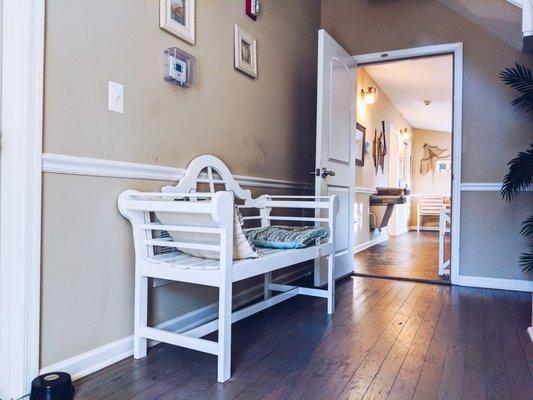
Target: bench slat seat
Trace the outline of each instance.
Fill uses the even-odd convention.
[[[256,259],[249,259],[237,260],[233,262],[233,269],[232,283],[258,275],[263,274],[298,263],[312,260],[331,253],[333,247],[332,243],[324,243],[317,246],[310,246],[303,249],[280,249],[258,248],[258,251],[261,255],[259,264]],[[169,253],[148,257],[143,264],[143,275],[153,278],[168,279],[161,276],[162,267],[166,267],[176,270],[175,276],[179,276],[181,271],[187,270],[212,272],[220,269],[220,261],[196,257],[180,252]],[[201,283],[205,276],[203,276],[193,283]],[[168,276],[168,270],[164,270],[163,275]],[[213,276],[217,276],[215,271]]]

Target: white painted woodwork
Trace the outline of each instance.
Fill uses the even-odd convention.
[[[450,260],[445,260],[445,241],[446,233],[450,232],[449,226],[451,225],[451,220],[449,214],[451,210],[441,207],[439,214],[439,263],[439,275],[449,275],[449,268]]]
[[[3,0],[2,5],[2,120],[0,236],[0,399],[19,398],[29,393],[31,380],[39,373],[40,298],[41,206],[41,169],[42,135],[45,0]]]
[[[330,315],[334,310],[334,278],[335,256],[334,232],[339,202],[337,196],[263,196],[253,199],[250,191],[241,188],[224,163],[216,157],[205,155],[193,159],[177,186],[165,186],[160,193],[146,193],[130,190],[121,193],[118,200],[119,211],[132,223],[135,253],[135,284],[133,354],[136,359],[146,356],[148,338],[218,355],[218,382],[224,382],[231,377],[231,323],[298,294],[327,298],[327,311]],[[260,249],[261,257],[255,259],[233,260],[233,225],[234,205],[236,201],[244,202],[239,206],[257,212],[261,226],[268,226],[275,218],[270,215],[271,209],[308,209],[317,211],[323,216],[319,219],[315,218],[281,216],[282,220],[303,221],[326,225],[332,233],[327,241],[301,249],[282,250],[272,249]],[[156,278],[219,287],[219,306],[218,319],[186,332],[174,333],[147,326],[147,278]],[[271,298],[271,292],[281,289],[271,283],[271,272],[317,258],[327,258],[328,289],[323,290],[292,287]],[[258,275],[264,275],[265,288],[263,301],[241,310],[232,313],[232,283]],[[156,211],[209,214],[216,224],[216,228],[164,225],[152,222],[150,214]],[[153,233],[163,230],[197,232],[205,232],[206,229],[219,235],[219,245],[200,243],[178,243],[169,238],[157,239]],[[220,260],[205,259],[190,256],[177,251],[177,246],[192,249],[206,249],[219,252]],[[204,170],[207,170],[209,193],[198,192],[198,185]],[[199,337],[218,329],[218,342],[207,341]],[[156,248],[169,248],[175,250],[162,254],[156,254]],[[224,185],[223,191],[215,192],[215,182]]]
[[[103,177],[109,177],[133,179],[165,181],[179,181],[185,172],[185,169],[181,168],[150,164],[129,162],[73,156],[60,154],[44,153],[42,157],[42,164],[43,172],[61,174]],[[268,188],[291,189],[310,191],[314,189],[308,184],[301,182],[268,178],[238,175],[233,175],[236,181],[242,186]],[[198,182],[205,183],[209,182],[208,175],[203,173]],[[213,183],[220,183],[215,180]]]
[[[522,9],[522,27],[523,47],[523,51],[529,53],[533,52],[533,0],[523,0]]]
[[[315,176],[315,194],[320,195],[336,195],[339,199],[339,211],[335,224],[335,266],[334,277],[338,278],[353,272],[355,261],[353,255],[354,240],[353,213],[355,182],[355,157],[354,153],[355,139],[355,109],[357,88],[354,78],[356,64],[351,57],[326,31],[321,29],[318,36],[317,106],[316,163],[316,169],[333,171],[336,175],[324,177],[320,176]],[[331,280],[327,273],[329,267],[324,259],[315,264],[315,285],[319,286]]]
[[[42,171],[48,173],[102,177],[110,177],[145,180],[178,181],[184,174],[185,169],[158,165],[108,160],[47,153],[43,153],[42,158]],[[314,189],[309,185],[301,182],[239,175],[233,175],[240,186],[253,187],[289,189],[308,191]],[[502,182],[464,182],[460,184],[460,191],[478,191],[483,192],[500,191]],[[355,187],[355,193],[376,194],[375,188],[363,187]],[[207,176],[202,178],[199,182],[207,182]],[[529,187],[526,191],[532,191],[533,187]],[[413,198],[418,195],[412,194]]]

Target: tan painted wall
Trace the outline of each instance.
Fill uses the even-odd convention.
[[[95,0],[90,2],[75,0],[47,2],[45,121],[44,152],[119,160],[152,163],[183,167],[197,154],[211,154],[225,158],[235,173],[287,179],[307,178],[314,165],[317,31],[320,17],[320,2],[300,0],[288,2],[279,0],[265,2],[260,18],[255,22],[245,15],[243,2],[218,0],[198,1],[196,14],[197,28],[197,45],[191,46],[159,28],[159,2],[142,0],[118,1]],[[197,57],[197,83],[193,89],[181,89],[163,81],[162,50],[175,45]],[[233,24],[239,24],[257,37],[259,78],[255,80],[233,69]],[[107,80],[113,80],[125,85],[125,114],[107,112]]]
[[[516,93],[502,84],[497,76],[501,70],[518,62],[533,68],[533,58],[529,55],[524,55],[511,46],[499,40],[486,31],[435,0],[358,1],[344,0],[323,0],[321,26],[352,54],[360,54],[444,43],[464,42],[462,182],[499,182],[506,172],[506,162],[530,144],[533,118],[516,112],[510,104]],[[461,273],[467,275],[479,275],[489,277],[506,277],[516,279],[533,279],[532,275],[526,276],[517,266],[509,268],[510,260],[505,263],[495,263],[502,248],[512,248],[518,252],[528,249],[526,245],[519,237],[519,217],[525,209],[503,203],[496,194],[473,193],[467,194],[461,208],[461,226],[468,227],[461,239]],[[495,227],[504,215],[505,221],[505,235],[499,235],[498,245],[487,248],[485,252],[478,252],[475,243],[492,240],[494,231],[484,229],[484,224],[491,220]],[[490,203],[483,220],[473,218],[473,213],[479,210],[474,199]],[[531,192],[523,195],[531,205]]]
[[[46,19],[44,152],[183,167],[196,155],[207,153],[222,157],[234,173],[263,177],[303,180],[314,166],[317,31],[320,19],[319,1],[294,1],[270,0],[264,4],[261,16],[255,23],[244,14],[244,2],[213,0],[197,2],[197,45],[191,46],[159,29],[158,1],[87,1],[76,0],[67,2],[47,1]],[[124,189],[157,190],[164,182],[59,175],[46,173],[44,177],[43,224],[41,365],[46,366],[132,334],[133,258],[131,228],[119,214],[116,205],[117,195]],[[206,288],[173,284],[151,290],[150,318],[152,323],[158,323],[215,301],[217,292]],[[162,76],[162,51],[171,46],[179,47],[197,56],[197,83],[192,89],[183,89],[164,83]],[[233,69],[233,26],[236,22],[258,38],[259,78],[255,81]],[[125,85],[125,114],[107,112],[107,80],[113,80]],[[239,291],[255,282],[248,281],[234,289]]]
[[[397,130],[404,128],[408,128],[410,133],[412,129],[405,119],[398,111],[383,91],[379,90],[379,94],[374,104],[370,105],[365,104],[362,100],[360,94],[361,89],[377,85],[363,68],[357,68],[357,88],[358,92],[357,101],[357,122],[366,127],[366,142],[372,143],[375,136],[375,130],[378,130],[378,136],[382,128],[381,121],[385,121],[387,143],[390,144],[390,133],[391,125]],[[364,166],[356,166],[356,187],[375,188],[379,186],[389,186],[389,156],[385,156],[385,167],[383,173],[380,167],[376,172],[373,162],[373,157],[371,152],[365,156],[365,162]],[[355,238],[355,245],[357,246],[377,238],[369,232],[369,194],[361,193],[356,193],[355,200],[356,205],[355,212],[356,227]],[[387,235],[384,230],[381,235]]]
[[[426,143],[432,146],[437,146],[442,149],[447,149],[446,154],[451,156],[452,152],[452,135],[448,132],[443,132],[414,128],[412,134],[412,147],[413,165],[412,188],[412,193],[416,195],[424,194],[430,194],[450,196],[451,190],[451,173],[434,173],[420,174],[420,163],[424,155],[424,151],[423,147]]]
[[[424,153],[423,147],[425,143],[433,146],[437,146],[442,149],[448,149],[447,154],[451,155],[452,147],[452,138],[451,133],[421,129],[413,129],[412,138],[412,153],[413,157],[412,182],[412,191],[411,214],[410,225],[414,227],[417,223],[417,208],[420,195],[441,195],[446,197],[448,202],[451,194],[451,173],[434,173],[420,174],[420,162]],[[438,216],[426,216],[422,218],[422,225],[438,227]]]

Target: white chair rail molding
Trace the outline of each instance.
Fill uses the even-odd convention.
[[[196,158],[190,163],[178,185],[164,187],[160,193],[144,193],[132,190],[121,192],[118,201],[120,211],[132,224],[135,254],[134,357],[141,358],[147,355],[147,340],[150,339],[216,355],[218,359],[218,382],[229,380],[231,373],[231,324],[299,294],[327,299],[327,314],[334,313],[334,226],[338,208],[337,196],[263,196],[253,199],[250,191],[239,186],[225,164],[214,156],[204,155]],[[148,326],[148,277],[215,287],[219,289],[219,311],[217,319],[181,333]],[[328,280],[326,289],[312,288],[273,283],[270,278],[273,271],[321,257],[327,257]],[[307,228],[296,228],[294,232],[328,232],[320,237],[311,237],[309,242],[302,246],[285,243],[287,248],[253,248],[245,235],[258,232],[258,237],[271,227],[271,221],[279,221],[314,225]],[[264,300],[236,311],[232,311],[232,283],[259,275],[264,275]],[[198,182],[205,170],[209,179],[204,184],[209,191],[199,191]],[[218,342],[210,341],[201,337],[218,330]],[[314,212],[313,216],[295,215],[293,210],[306,210]],[[272,215],[274,210],[282,210],[290,215]],[[247,217],[240,216],[240,210],[247,211]],[[279,244],[280,235],[273,239]],[[272,296],[272,292],[280,293]]]

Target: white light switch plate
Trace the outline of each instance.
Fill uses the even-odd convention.
[[[124,86],[116,82],[108,81],[108,110],[119,113],[124,113]]]

